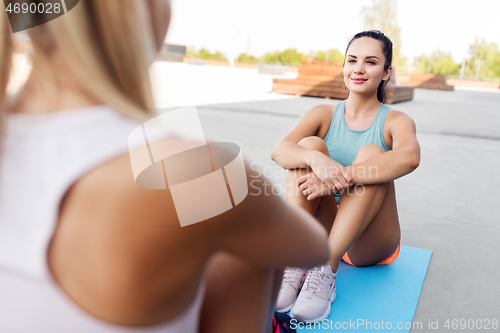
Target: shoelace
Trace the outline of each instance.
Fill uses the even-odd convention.
[[[300,268],[292,267],[287,267],[285,270],[283,279],[283,283],[288,283],[292,284],[295,283],[298,277],[298,275],[302,273],[302,271]]]
[[[321,292],[321,288],[325,286],[323,282],[325,276],[324,269],[322,266],[317,266],[312,269],[308,274],[304,283],[304,285],[303,289],[315,293],[313,294],[318,294]]]

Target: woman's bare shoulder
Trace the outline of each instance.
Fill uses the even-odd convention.
[[[131,160],[132,154],[126,153],[100,166],[82,178],[80,186],[86,193],[88,197],[99,198],[99,201],[106,202],[109,210],[113,210],[112,217],[118,220],[129,220],[130,223],[146,227],[151,226],[168,227],[170,231],[178,230],[180,232],[181,228],[163,165],[163,161],[158,163],[163,171],[158,180],[163,189],[150,189],[142,187],[141,183],[136,180]],[[150,147],[155,145],[160,149],[173,149],[167,155],[179,153],[200,146],[204,143],[190,141],[169,137],[150,143]],[[186,232],[191,228],[182,228]]]
[[[391,108],[388,112],[386,118],[386,123],[385,127],[392,133],[395,131],[402,129],[415,129],[415,122],[409,115],[404,112],[396,110]]]
[[[329,129],[332,121],[336,105],[326,104],[321,104],[317,106],[314,112],[320,123],[320,126],[317,133],[317,137],[324,138],[328,132]]]
[[[402,144],[411,144],[418,147],[418,141],[416,135],[416,126],[415,122],[409,115],[404,112],[390,109],[387,115],[386,120],[384,127],[384,139],[390,143],[389,147],[395,148],[400,146]]]
[[[328,122],[327,119],[332,117],[335,109],[335,105],[329,104],[320,104],[313,107],[306,112],[307,116],[310,117],[316,118],[323,122]]]
[[[196,284],[205,263],[214,250],[212,245],[218,241],[207,237],[207,231],[200,228],[180,227],[170,190],[152,190],[142,188],[135,183],[129,153],[117,157],[93,169],[78,180],[69,191],[62,206],[59,223],[52,243],[49,261],[53,274],[69,295],[77,301],[86,300],[82,307],[89,309],[100,309],[98,300],[107,304],[112,308],[120,309],[120,304],[134,304],[127,308],[135,311],[167,297],[183,305],[192,287]],[[79,262],[84,269],[73,269],[72,262]],[[136,302],[138,290],[141,290],[140,302]],[[97,313],[105,318],[109,312]],[[66,286],[78,286],[77,290]],[[169,305],[169,309],[177,307]]]
[[[396,110],[392,108],[390,108],[387,114],[386,118],[388,121],[395,122],[413,122],[413,119],[406,113],[402,111]]]
[[[312,136],[324,137],[328,131],[333,116],[334,106],[327,104],[320,104],[311,108],[304,113],[292,130],[283,137],[280,141],[291,141],[296,143],[305,137]]]

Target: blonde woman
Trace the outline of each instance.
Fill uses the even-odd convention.
[[[62,17],[28,30],[33,46],[30,56],[33,68],[27,81],[14,96],[5,93],[10,78],[15,41],[3,7],[0,16],[0,103],[1,107],[0,202],[0,332],[96,333],[141,332],[232,332],[237,326],[239,332],[269,332],[283,266],[312,267],[326,260],[328,253],[326,233],[307,213],[287,205],[277,196],[250,196],[228,212],[197,224],[180,227],[170,192],[142,189],[135,184],[128,154],[127,137],[141,122],[155,115],[148,72],[154,56],[164,40],[170,20],[170,2],[163,0],[81,0],[77,6]],[[184,145],[185,141],[167,136],[170,145]],[[248,165],[246,176],[263,181]]]

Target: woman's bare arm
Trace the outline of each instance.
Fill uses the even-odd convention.
[[[323,105],[325,104],[315,106],[302,115],[295,127],[276,144],[270,157],[280,166],[285,169],[294,169],[306,167],[310,164],[316,152],[300,147],[297,143],[303,138],[317,135],[318,132],[323,124],[330,118],[331,121],[332,113],[329,105]]]
[[[393,111],[388,114],[388,118],[386,121],[389,126],[389,130],[393,139],[393,148],[392,150],[376,156],[363,162],[346,167],[346,170],[352,175],[354,184],[364,184],[366,185],[387,182],[401,177],[413,171],[418,167],[420,160],[420,147],[416,137],[416,128],[413,119],[404,113],[397,111]]]
[[[246,165],[248,183],[252,182],[252,189],[244,200],[237,206],[218,217],[218,228],[217,233],[220,240],[220,245],[218,249],[230,252],[255,265],[271,267],[300,266],[309,268],[326,261],[328,257],[327,235],[324,229],[311,215],[299,208],[289,205],[281,198],[267,189],[271,183],[256,170],[253,169]]]

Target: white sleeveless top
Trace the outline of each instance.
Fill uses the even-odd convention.
[[[0,152],[0,332],[45,333],[120,333],[124,332],[171,333],[176,332],[193,333],[198,331],[198,319],[204,292],[204,284],[200,283],[197,293],[191,304],[182,314],[166,323],[142,328],[131,328],[107,323],[92,316],[77,306],[59,287],[50,275],[46,260],[47,247],[55,230],[60,202],[67,189],[80,177],[97,166],[128,152],[128,134],[140,124],[124,117],[106,106],[102,105],[38,115],[7,114],[2,137],[2,148]]]

